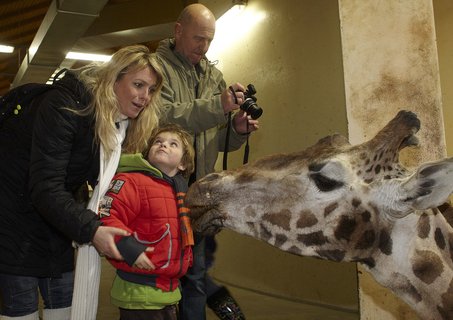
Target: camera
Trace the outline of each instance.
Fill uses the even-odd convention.
[[[240,109],[241,109],[249,115],[250,115],[253,120],[257,119],[262,115],[263,111],[256,103],[257,99],[254,95],[256,92],[255,87],[251,84],[247,85],[247,89],[244,93],[244,98],[245,98],[244,102],[240,105]]]

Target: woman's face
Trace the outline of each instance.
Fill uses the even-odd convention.
[[[127,72],[115,82],[114,91],[117,97],[120,107],[120,112],[129,118],[136,118],[139,114],[149,103],[157,87],[156,83],[157,81],[156,73],[150,67],[146,67],[139,70]]]

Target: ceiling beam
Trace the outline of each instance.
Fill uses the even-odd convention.
[[[32,82],[46,82],[64,60],[66,55],[72,48],[79,38],[83,36],[87,30],[96,19],[108,0],[92,0],[88,1],[72,0],[53,0],[25,56],[13,82],[12,87],[25,83]]]

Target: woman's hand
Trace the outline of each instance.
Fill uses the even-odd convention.
[[[101,256],[106,256],[113,259],[120,260],[124,260],[117,248],[115,241],[115,236],[128,236],[129,234],[127,231],[117,228],[105,226],[99,226],[93,238],[92,243],[93,245]]]

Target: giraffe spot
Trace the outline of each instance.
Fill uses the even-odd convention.
[[[431,228],[428,215],[425,213],[423,213],[418,221],[417,228],[418,237],[421,239],[425,239],[428,237],[429,233],[429,231]]]
[[[352,205],[355,209],[356,208],[361,204],[361,200],[356,198],[355,197],[352,201]]]
[[[302,242],[303,244],[307,246],[318,245],[322,245],[328,242],[328,240],[321,231],[311,233],[307,234],[299,234],[297,237],[298,241]]]
[[[355,248],[360,250],[361,249],[367,249],[373,246],[374,243],[376,238],[376,234],[375,234],[374,230],[366,230],[362,235],[359,240],[358,240],[356,245]]]
[[[365,179],[364,182],[367,184],[369,184],[373,182],[373,178],[367,178],[369,179]]]
[[[369,258],[359,259],[353,259],[353,261],[355,261],[359,263],[361,263],[365,265],[369,268],[371,269],[375,267],[376,264],[374,259],[370,257]]]
[[[267,241],[272,237],[272,233],[268,230],[267,229],[263,224],[260,224],[260,236],[259,236],[263,241]]]
[[[362,219],[365,222],[369,222],[371,218],[371,213],[367,210],[361,213]]]
[[[449,312],[443,308],[444,307],[438,305],[437,308],[437,310],[442,318],[442,320],[448,320],[453,319],[453,312]]]
[[[433,252],[425,250],[416,250],[415,255],[412,260],[412,269],[414,273],[419,279],[427,284],[431,284],[436,279],[440,276],[443,271],[443,267],[441,259]]]
[[[384,154],[384,151],[382,151],[379,153],[378,160],[381,160]]]
[[[436,228],[434,235],[434,238],[437,245],[440,249],[444,249],[446,245],[446,241],[440,228]]]
[[[282,234],[277,234],[275,238],[274,246],[278,247],[279,248],[285,243],[286,243],[288,239],[287,236],[286,236]]]
[[[249,217],[254,217],[256,216],[256,212],[250,204],[249,206],[247,206],[244,210],[246,216]]]
[[[438,212],[442,214],[449,224],[449,225],[453,227],[453,208],[450,204],[446,203],[438,207],[438,209],[434,210],[433,211],[435,215],[438,213]]]
[[[334,202],[336,203],[333,203],[327,206],[324,210],[324,217],[328,216],[328,215],[336,209],[338,208],[338,203]]]
[[[253,232],[254,236],[257,236],[258,234],[258,232],[256,228],[256,224],[255,224],[252,222],[246,222],[246,224],[251,232]]]
[[[381,167],[378,163],[378,165],[376,165],[375,170],[374,168],[375,174],[379,174],[381,169]]]
[[[449,233],[448,236],[449,250],[450,258],[450,259],[453,263],[453,233]]]
[[[302,255],[302,252],[300,248],[299,250],[299,248],[295,246],[291,246],[287,251],[290,253],[298,255]]]
[[[448,288],[446,292],[444,292],[441,296],[441,300],[442,304],[437,306],[437,309],[444,319],[453,319],[453,279],[450,283]]]
[[[357,224],[355,220],[346,216],[341,216],[340,221],[334,232],[334,234],[337,240],[345,239],[345,240],[349,241],[351,237],[352,234],[356,228]]]
[[[392,254],[392,250],[393,242],[387,230],[382,229],[380,232],[379,239],[379,244],[378,246],[381,252],[387,255],[391,255]]]
[[[327,260],[339,262],[343,261],[343,260],[345,256],[345,251],[341,250],[316,250],[316,252],[319,256],[319,257]]]
[[[400,273],[392,273],[392,275],[391,275],[394,288],[398,288],[398,291],[402,291],[408,294],[412,300],[416,303],[420,302],[422,299],[422,297],[418,290],[414,287],[408,277]]]
[[[318,219],[317,218],[314,214],[309,211],[305,211],[300,214],[300,218],[297,220],[296,225],[297,228],[307,228],[317,224],[318,223]]]
[[[273,225],[279,226],[285,230],[289,231],[290,229],[291,212],[289,210],[285,209],[281,211],[276,213],[267,213],[263,215],[263,221],[267,221]]]

